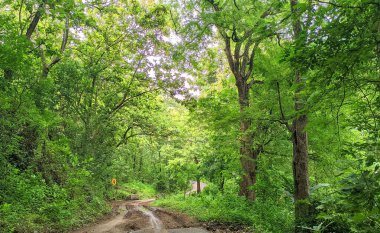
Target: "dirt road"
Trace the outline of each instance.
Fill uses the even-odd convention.
[[[72,232],[73,233],[122,233],[126,232],[145,233],[207,233],[208,231],[200,227],[200,223],[194,219],[182,214],[173,212],[160,208],[150,207],[149,203],[155,199],[151,199],[147,200],[113,202],[113,214],[105,219],[97,223]]]

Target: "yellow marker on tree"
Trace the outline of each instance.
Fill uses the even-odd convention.
[[[114,187],[117,183],[117,180],[114,178],[112,178],[111,182]]]

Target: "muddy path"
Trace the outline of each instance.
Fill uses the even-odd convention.
[[[150,207],[149,204],[155,199],[147,199],[149,200],[126,201],[112,202],[113,208],[112,214],[101,220],[98,223],[92,224],[83,228],[72,232],[73,233],[122,233],[126,232],[147,233],[207,233],[208,231],[201,227],[200,223],[194,219],[183,214],[170,211],[162,208]]]

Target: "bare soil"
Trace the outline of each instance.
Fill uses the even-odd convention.
[[[190,217],[184,214],[164,209],[160,208],[148,208],[153,211],[156,216],[161,220],[165,228],[168,229],[182,228],[197,227],[201,226],[201,223],[193,218]]]
[[[159,208],[149,207],[149,203],[153,201],[153,199],[149,200],[137,201],[120,201],[112,203],[112,213],[108,215],[103,219],[99,220],[97,223],[91,224],[82,228],[72,232],[73,233],[104,233],[139,232],[169,232],[170,229],[177,229],[177,233],[179,229],[200,226],[200,223],[194,219],[183,214],[170,211]],[[200,232],[195,229],[197,228],[192,228],[190,232]],[[204,229],[203,232],[207,232]]]
[[[244,229],[214,222],[202,223],[193,218],[181,213],[161,208],[148,206],[154,199],[148,199],[150,200],[124,201],[116,201],[112,203],[112,212],[99,221],[72,232],[73,233],[123,233],[127,232],[142,233],[203,233],[214,232],[221,233],[225,232],[229,233],[231,232],[240,233],[249,232]]]

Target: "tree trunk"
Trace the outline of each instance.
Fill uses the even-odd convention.
[[[197,186],[197,193],[198,195],[201,191],[200,182],[200,174],[197,174],[196,180]],[[197,167],[198,173],[199,171],[199,161],[197,157],[195,155],[194,160],[194,161]]]
[[[307,115],[303,113],[297,116],[293,121],[292,129],[293,155],[293,171],[294,187],[295,191],[294,195],[295,203],[295,232],[302,232],[303,230],[299,226],[305,226],[310,220],[310,206],[308,201],[309,195],[309,186],[308,163],[308,146],[307,133],[304,131],[307,124]],[[302,97],[302,93],[305,84],[302,80],[300,71],[296,67],[295,72],[295,76],[294,83],[296,86],[294,97],[294,110],[298,113],[304,109],[304,98]],[[296,49],[301,45],[303,45],[299,39],[302,29],[299,12],[297,6],[299,0],[290,0],[290,4],[293,17],[293,37]]]
[[[197,183],[197,193],[198,195],[201,191],[200,178],[198,177],[196,181]]]
[[[239,194],[246,197],[248,200],[253,201],[256,199],[256,195],[254,189],[253,191],[253,186],[256,182],[256,164],[257,154],[253,152],[252,148],[253,140],[252,135],[249,131],[251,124],[251,119],[245,116],[247,107],[249,107],[249,88],[248,84],[241,79],[237,78],[236,87],[237,85],[239,96],[239,101],[241,117],[240,122],[240,131],[241,135],[240,142],[240,160],[243,170],[242,179],[240,183],[240,190]]]
[[[258,153],[253,152],[253,134],[249,131],[251,124],[251,118],[246,115],[246,110],[249,105],[249,89],[255,82],[252,76],[254,68],[255,50],[262,40],[259,35],[254,34],[255,30],[248,29],[244,30],[244,36],[239,39],[237,35],[238,33],[234,23],[232,35],[230,35],[230,28],[227,29],[224,27],[216,25],[225,43],[225,52],[229,66],[235,78],[239,96],[240,114],[241,112],[240,125],[240,160],[243,171],[239,194],[246,197],[248,200],[255,201],[256,195],[253,186],[256,182],[256,160]],[[222,9],[217,1],[208,0],[215,12],[220,12]],[[269,14],[265,13],[260,18],[264,18]],[[254,24],[254,28],[258,27],[258,24]],[[252,79],[248,84],[248,79]]]
[[[158,153],[159,163],[159,172],[161,175],[162,169],[161,158],[161,154],[159,149]]]
[[[293,120],[293,132],[292,136],[293,148],[293,173],[295,193],[294,192],[295,205],[296,232],[300,232],[299,226],[308,222],[309,217],[310,213],[308,201],[309,195],[309,186],[308,163],[308,145],[307,134],[305,131],[305,127],[307,124],[307,115],[302,115]],[[299,108],[296,97],[295,109],[299,111]]]

